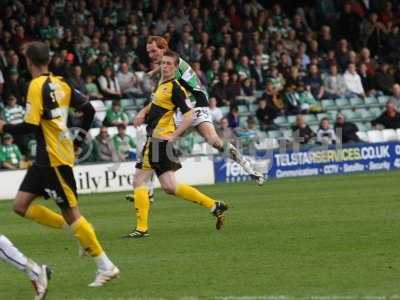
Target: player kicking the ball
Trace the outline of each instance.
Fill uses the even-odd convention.
[[[26,273],[28,277],[31,281],[36,293],[34,300],[41,300],[45,299],[47,292],[48,282],[51,276],[51,270],[45,265],[40,265],[28,258],[16,248],[8,238],[4,235],[0,235],[0,259],[12,265],[18,269]]]
[[[137,219],[137,225],[136,230],[124,237],[129,238],[148,237],[149,189],[146,184],[154,172],[155,172],[163,189],[167,193],[201,205],[209,210],[217,218],[216,227],[219,231],[223,225],[224,219],[224,211],[229,208],[223,203],[216,201],[200,192],[196,189],[186,184],[176,182],[175,171],[181,168],[180,164],[173,147],[173,142],[177,140],[189,127],[193,119],[193,109],[187,105],[187,95],[185,90],[176,79],[176,74],[179,64],[179,57],[174,51],[166,50],[161,62],[161,79],[157,88],[154,93],[152,101],[145,109],[147,128],[147,140],[142,152],[141,158],[136,165],[136,170],[133,184],[134,192],[134,202]],[[174,123],[174,113],[179,108],[182,113],[182,121],[178,127]]]
[[[208,94],[195,73],[188,63],[179,57],[179,64],[176,75],[177,80],[186,90],[189,94],[190,98],[194,107],[192,121],[189,127],[195,129],[206,141],[210,145],[222,153],[226,152],[230,158],[237,162],[250,176],[254,180],[261,186],[265,180],[263,174],[255,171],[248,160],[244,158],[236,147],[230,143],[221,139],[216,132],[209,112],[208,99]],[[154,76],[160,72],[160,65],[164,52],[169,49],[166,39],[160,36],[152,36],[148,38],[146,48],[147,52],[153,64],[159,66],[149,72],[148,76]],[[144,123],[146,112],[146,107],[139,112],[134,121],[135,128]],[[178,110],[175,116],[175,122],[178,127],[182,121],[182,112]],[[148,184],[150,187],[150,195],[154,194],[152,187],[155,184]],[[133,196],[127,196],[127,199],[133,201]]]

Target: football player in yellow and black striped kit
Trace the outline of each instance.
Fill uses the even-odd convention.
[[[154,171],[158,177],[161,186],[165,192],[195,203],[199,204],[209,209],[213,215],[217,218],[217,230],[222,227],[224,220],[224,212],[228,207],[223,203],[215,200],[203,194],[196,189],[186,184],[176,182],[175,175],[175,171],[181,168],[180,164],[173,147],[173,142],[177,140],[191,124],[193,110],[188,104],[188,98],[185,90],[178,82],[175,77],[176,71],[179,64],[179,55],[169,50],[164,53],[161,64],[161,80],[157,88],[154,93],[152,101],[147,107],[146,121],[147,125],[147,140],[142,152],[142,156],[140,160],[136,165],[136,170],[133,184],[134,192],[134,207],[136,211],[137,221],[137,225],[135,230],[126,236],[126,238],[139,238],[148,236],[149,193],[146,183]],[[183,121],[177,129],[174,120],[174,115],[178,107],[184,116]]]
[[[75,160],[74,144],[67,127],[67,114],[70,106],[84,113],[81,136],[90,128],[95,112],[92,106],[83,95],[71,87],[60,77],[54,76],[48,72],[49,49],[46,44],[39,42],[34,42],[28,45],[25,54],[28,68],[33,78],[28,88],[26,113],[23,124],[13,125],[0,123],[0,131],[14,134],[35,133],[37,144],[36,160],[27,172],[14,201],[14,211],[24,217],[46,226],[59,229],[70,228],[84,251],[94,258],[97,265],[96,279],[88,286],[99,287],[119,274],[119,270],[108,258],[98,240],[92,226],[80,213],[77,200],[77,190],[72,168]],[[61,214],[55,212],[45,206],[32,202],[39,196],[53,198],[61,210]]]

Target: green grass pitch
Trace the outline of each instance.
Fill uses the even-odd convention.
[[[400,299],[400,289],[400,172],[389,172],[338,176],[314,177],[270,181],[260,188],[253,183],[222,184],[200,187],[200,190],[230,204],[224,230],[218,233],[214,227],[214,219],[204,208],[166,195],[161,191],[156,191],[156,203],[152,206],[151,221],[151,238],[136,240],[121,240],[121,236],[133,228],[134,217],[131,204],[123,199],[124,193],[84,195],[80,197],[80,205],[83,213],[95,227],[99,237],[111,258],[121,270],[121,277],[103,288],[95,289],[86,286],[94,277],[95,266],[91,259],[78,259],[77,245],[69,233],[46,228],[23,219],[12,213],[9,201],[0,202],[0,232],[6,235],[24,252],[37,261],[48,263],[55,270],[47,299],[104,299],[236,299],[309,299],[313,297],[345,297],[342,299],[372,299],[370,297],[392,297],[378,299]],[[0,299],[33,299],[33,293],[25,275],[0,262]],[[50,200],[47,204],[54,208]]]

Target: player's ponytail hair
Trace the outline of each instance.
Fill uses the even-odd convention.
[[[160,36],[149,36],[149,38],[147,40],[147,44],[150,44],[154,42],[156,43],[157,48],[162,49],[168,50],[169,49],[167,40],[164,37]]]

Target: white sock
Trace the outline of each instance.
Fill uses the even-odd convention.
[[[96,257],[94,257],[95,263],[96,261],[97,269],[100,271],[104,271],[111,270],[114,266],[114,265],[105,253],[104,251],[103,253]]]
[[[2,234],[0,237],[0,258],[6,262],[14,266],[21,271],[25,271],[32,280],[36,278],[41,272],[40,267],[36,263],[29,259],[15,247],[9,239]]]

